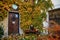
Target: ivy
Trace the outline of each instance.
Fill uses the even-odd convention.
[[[48,9],[53,7],[53,5],[51,1],[52,0],[38,0],[36,5],[35,1],[36,3],[36,0],[30,0],[26,2],[24,0],[22,3],[22,0],[8,0],[10,1],[6,0],[2,0],[4,1],[0,1],[0,11],[1,9],[0,14],[0,21],[2,21],[7,17],[7,13],[12,9],[11,5],[12,7],[12,4],[17,4],[19,6],[19,10],[18,10],[21,16],[20,15],[20,20],[21,22],[20,27],[24,30],[32,24],[36,27],[36,26],[41,27],[38,29],[42,29],[42,19],[45,18],[46,18],[46,13],[48,10]],[[43,13],[41,11],[42,9]],[[46,12],[45,13],[45,11],[46,11]]]

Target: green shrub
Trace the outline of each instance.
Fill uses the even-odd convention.
[[[0,25],[0,37],[1,39],[3,34],[4,36],[4,31],[2,25]]]

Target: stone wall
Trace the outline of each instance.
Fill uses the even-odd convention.
[[[0,21],[0,25],[2,22],[3,24],[4,36],[8,36],[8,18],[5,18],[1,23]]]

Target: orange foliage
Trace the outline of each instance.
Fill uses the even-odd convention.
[[[32,8],[27,8],[27,10],[30,14],[32,12]]]
[[[49,27],[48,30],[51,31],[51,30],[54,31],[60,31],[60,24],[59,26],[56,22],[52,21],[51,22],[53,23],[52,27]]]
[[[54,24],[51,26],[53,27],[49,27],[48,30],[50,33],[48,39],[51,40],[60,40],[59,38],[60,36],[60,24],[59,26],[56,22],[52,21],[49,21]]]

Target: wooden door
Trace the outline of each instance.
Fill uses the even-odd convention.
[[[17,12],[9,12],[8,21],[8,34],[10,35],[11,34],[15,34],[19,33],[19,13]]]

